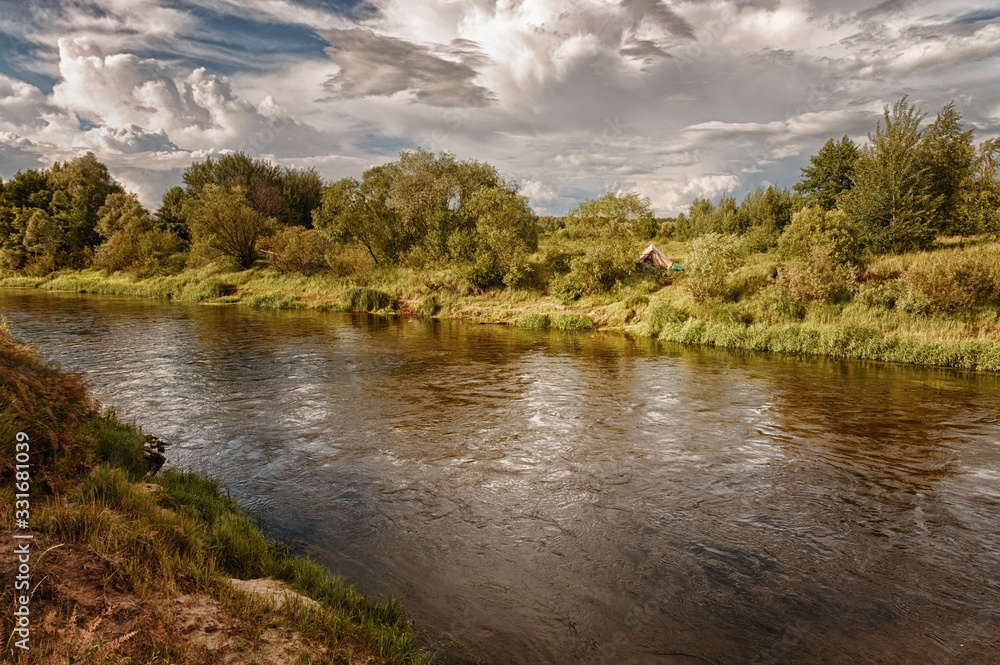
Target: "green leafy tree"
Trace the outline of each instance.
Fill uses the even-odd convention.
[[[952,102],[941,109],[933,123],[924,130],[921,142],[921,153],[928,180],[928,192],[937,205],[934,211],[933,225],[940,232],[950,234],[969,231],[961,213],[963,200],[973,175],[976,159],[976,152],[973,142],[973,131],[962,128],[960,115]]]
[[[537,235],[536,217],[525,198],[512,189],[494,188],[479,188],[463,206],[466,213],[475,219],[475,226],[466,250],[454,250],[455,254],[464,253],[470,262],[469,279],[478,286],[484,287],[502,284],[511,287],[522,283],[528,275],[528,256],[537,250]],[[453,244],[466,236],[464,232],[460,231],[452,239]]]
[[[50,210],[52,217],[57,223],[60,246],[59,265],[82,267],[87,262],[88,250],[100,245],[100,236],[96,229],[98,213],[109,194],[125,192],[122,186],[111,177],[106,166],[97,160],[93,153],[88,153],[84,156],[64,163],[56,162],[48,174],[48,182],[52,195]]]
[[[1000,139],[991,139],[980,144],[969,180],[962,200],[961,211],[964,232],[975,233],[986,231],[1000,234],[1000,181],[997,176],[1000,168]]]
[[[934,240],[937,230],[935,224],[941,199],[932,189],[927,166],[922,154],[920,123],[924,117],[917,108],[908,104],[905,96],[890,108],[884,109],[884,122],[879,122],[874,133],[869,134],[869,144],[862,149],[857,165],[853,188],[841,195],[838,205],[845,211],[858,227],[862,244],[874,252],[900,252],[928,247]]]
[[[94,266],[107,272],[126,271],[136,276],[144,276],[177,272],[183,267],[185,242],[174,232],[162,228],[148,213],[133,193],[115,193],[108,196],[99,212],[96,229],[105,241],[97,248],[93,262]]]
[[[414,241],[405,235],[394,211],[388,203],[395,169],[393,164],[372,167],[365,172],[360,182],[352,178],[347,178],[331,184],[324,189],[320,207],[313,212],[314,226],[334,242],[343,243],[356,242],[366,250],[376,265],[397,259]]]
[[[288,213],[287,224],[309,228],[312,226],[312,213],[321,203],[324,183],[315,168],[305,169],[297,169],[285,168],[282,173],[280,178],[283,196],[288,207]]]
[[[817,205],[827,211],[835,207],[840,196],[852,188],[860,152],[856,144],[846,134],[838,142],[831,138],[821,148],[818,153],[810,158],[810,166],[802,168],[802,178],[794,187],[795,191],[805,197],[808,204]]]
[[[243,152],[224,155],[218,158],[208,157],[203,161],[194,163],[186,169],[182,177],[188,195],[192,198],[200,198],[207,187],[213,185],[228,189],[241,188],[247,203],[260,213],[268,217],[279,217],[287,214],[287,206],[282,192],[281,181],[281,168],[264,160],[255,159]]]
[[[188,200],[185,190],[179,186],[173,186],[165,192],[160,205],[155,214],[159,226],[164,230],[175,234],[184,240],[190,240],[190,232],[188,226],[186,207]]]
[[[815,246],[827,247],[829,256],[837,263],[857,263],[859,250],[857,231],[845,213],[839,210],[824,210],[817,205],[807,207],[794,214],[791,222],[782,233],[777,244],[778,255],[787,260],[807,258]]]
[[[695,198],[689,207],[687,215],[682,214],[678,218],[675,230],[676,235],[682,238],[696,238],[713,230],[716,223],[716,209],[713,203],[706,198]]]
[[[219,185],[209,184],[203,188],[198,204],[190,218],[193,242],[234,261],[241,269],[251,268],[257,258],[257,242],[274,230],[275,221],[261,214],[249,201],[245,191],[240,188],[226,188]]]
[[[598,198],[585,201],[567,215],[567,224],[574,226],[581,231],[584,237],[602,237],[614,243],[618,239],[633,240],[639,238],[649,239],[655,235],[658,226],[652,210],[650,200],[634,192],[626,193],[610,192]]]
[[[712,232],[701,236],[691,243],[685,272],[687,276],[686,283],[695,301],[702,302],[723,298],[729,294],[729,276],[739,265],[743,255],[743,243],[737,235],[726,235]]]

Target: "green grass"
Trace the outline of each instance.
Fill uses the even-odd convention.
[[[714,300],[696,301],[689,286],[690,273],[640,271],[602,292],[567,301],[545,291],[543,287],[478,290],[447,266],[368,265],[342,274],[279,274],[263,266],[236,272],[213,268],[186,271],[178,275],[137,280],[123,274],[105,275],[97,271],[59,272],[44,278],[6,278],[0,285],[165,298],[217,304],[238,304],[267,309],[311,308],[325,310],[359,311],[460,319],[478,323],[502,323],[530,329],[552,328],[565,331],[620,330],[630,335],[726,348],[762,350],[994,370],[993,347],[1000,342],[1000,242],[987,236],[968,239],[941,238],[934,250],[869,257],[858,270],[854,288],[830,303],[782,299],[775,278],[784,263],[774,252],[749,253],[727,278],[727,294]],[[559,274],[560,258],[585,250],[585,241],[556,233],[540,238],[538,252],[531,260],[539,284]],[[659,237],[654,242],[674,260],[686,263],[690,242]]]

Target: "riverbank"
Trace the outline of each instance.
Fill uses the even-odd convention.
[[[1000,305],[993,298],[958,311],[948,311],[949,298],[983,292],[974,284],[968,284],[963,259],[972,252],[977,265],[995,273],[1000,271],[1000,243],[986,238],[959,240],[942,239],[934,251],[877,257],[855,273],[848,296],[799,306],[785,298],[774,277],[777,263],[767,254],[760,254],[725,276],[725,297],[697,299],[693,296],[689,277],[683,273],[641,272],[610,290],[569,300],[535,289],[476,290],[448,270],[416,269],[398,266],[373,270],[360,279],[319,273],[308,276],[292,273],[280,274],[265,266],[239,271],[216,268],[191,269],[176,275],[137,279],[123,273],[107,274],[95,270],[58,272],[42,277],[11,277],[0,279],[0,287],[18,287],[71,292],[169,299],[214,304],[235,304],[274,309],[304,308],[442,318],[568,331],[609,330],[676,343],[733,349],[869,360],[1000,372]],[[683,263],[687,258],[688,242],[663,242],[670,256]],[[934,278],[922,286],[915,278],[924,267]],[[992,283],[1000,284],[1000,275],[987,276]]]
[[[5,572],[0,601],[8,609],[0,618],[5,638],[2,661],[16,663],[70,662],[105,663],[432,663],[433,657],[422,648],[404,610],[395,602],[379,603],[365,598],[311,560],[292,555],[282,544],[267,540],[251,518],[210,479],[171,470],[150,477],[143,433],[93,402],[80,375],[59,371],[17,342],[4,325],[0,327],[0,447],[3,451],[0,492],[0,537],[9,543],[30,542],[30,591],[26,610],[30,625],[29,652],[18,647],[14,636],[15,578],[19,558],[9,546],[0,557]],[[28,491],[15,487],[15,446],[20,440],[30,459]],[[15,523],[15,510],[27,510],[27,524]],[[28,504],[15,505],[15,491],[28,495]]]

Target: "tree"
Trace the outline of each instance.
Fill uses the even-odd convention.
[[[184,188],[175,185],[165,192],[159,208],[155,214],[158,224],[162,229],[175,234],[183,240],[190,240],[190,232],[188,226],[186,207],[188,200]]]
[[[101,239],[96,229],[98,213],[108,196],[115,193],[124,193],[124,188],[111,177],[106,166],[97,160],[92,152],[65,163],[56,162],[48,174],[48,186],[52,193],[50,213],[57,226],[60,243],[57,268],[65,265],[79,267],[86,264],[89,250],[100,244]]]
[[[961,213],[965,230],[971,233],[986,231],[1000,234],[1000,182],[997,178],[997,172],[1000,167],[1000,139],[992,139],[981,143],[973,167],[971,176],[964,195]]]
[[[185,243],[176,233],[162,228],[148,213],[133,193],[115,193],[108,196],[99,212],[96,229],[105,241],[97,248],[93,262],[94,266],[107,272],[126,271],[137,276],[178,272],[183,266],[183,252]]]
[[[691,243],[686,268],[687,286],[696,301],[702,302],[725,297],[729,292],[729,276],[738,266],[742,257],[742,243],[736,235],[725,235],[713,232],[700,236]]]
[[[846,134],[838,142],[831,138],[821,148],[818,153],[810,158],[810,166],[801,169],[802,179],[793,187],[796,192],[805,196],[808,204],[817,205],[826,210],[831,210],[836,206],[838,198],[845,192],[852,188],[860,152],[856,144]]]
[[[317,171],[313,168],[307,169],[297,169],[285,168],[280,177],[282,189],[282,193],[288,207],[288,215],[287,224],[294,226],[312,227],[312,213],[321,203],[323,188],[323,182]]]
[[[275,221],[263,215],[251,205],[244,190],[238,187],[226,188],[219,185],[209,184],[203,188],[198,204],[191,217],[191,228],[194,242],[235,261],[241,269],[251,268],[257,257],[257,242],[274,229]]]
[[[311,222],[311,205],[318,205],[322,184],[314,170],[298,171],[291,169],[284,169],[265,160],[255,159],[242,151],[194,163],[186,169],[182,177],[188,199],[200,199],[208,185],[242,189],[249,205],[264,217],[272,218],[285,225],[307,224]]]
[[[839,197],[838,204],[858,226],[862,245],[875,252],[900,252],[929,247],[936,235],[935,223],[941,198],[932,191],[928,168],[921,152],[921,131],[919,126],[924,116],[904,98],[884,110],[884,123],[880,121],[858,159],[853,187]]]
[[[651,206],[650,200],[635,193],[618,193],[610,192],[596,199],[584,201],[568,214],[567,222],[576,227],[584,236],[605,238],[611,241],[621,238],[631,240],[637,238],[649,239],[656,233],[657,225]]]
[[[469,278],[475,285],[482,287],[503,284],[510,287],[518,285],[528,274],[528,255],[537,250],[537,235],[536,217],[525,198],[518,194],[513,187],[507,189],[495,188],[483,188],[475,192],[465,204],[466,213],[476,219],[473,233],[452,236],[452,245],[466,237],[470,237],[466,252],[470,265]],[[460,255],[461,249],[450,248],[453,254]]]
[[[962,202],[973,175],[976,158],[976,151],[972,143],[973,130],[963,130],[960,115],[952,102],[941,109],[933,123],[924,130],[921,142],[922,163],[926,169],[929,193],[937,203],[932,224],[937,230],[944,233],[954,233],[966,231],[961,214]]]

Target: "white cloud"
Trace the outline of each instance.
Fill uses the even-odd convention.
[[[948,3],[847,0],[834,6],[800,0],[373,0],[347,15],[326,9],[319,0],[81,0],[77,2],[25,3],[0,19],[0,27],[38,46],[30,66],[57,79],[54,91],[0,74],[0,130],[25,138],[33,144],[0,151],[0,173],[7,174],[14,159],[61,158],[90,148],[137,188],[151,192],[198,157],[240,147],[287,164],[316,167],[327,177],[357,176],[368,166],[393,158],[397,150],[419,145],[493,163],[544,211],[563,212],[577,200],[618,188],[648,194],[661,214],[680,212],[693,197],[743,192],[767,181],[790,187],[807,159],[827,138],[845,135],[862,140],[883,107],[907,92],[931,114],[953,97],[980,140],[1000,130],[1000,92],[995,64],[1000,53],[1000,22],[983,11],[996,8],[987,0]],[[206,14],[280,26],[307,27],[330,41],[329,52],[267,54],[214,40],[199,17]]]

